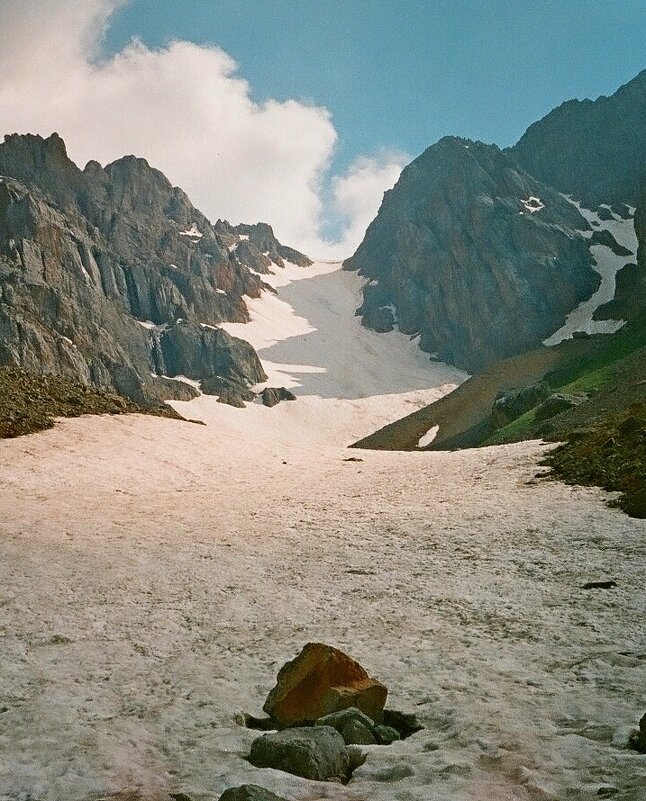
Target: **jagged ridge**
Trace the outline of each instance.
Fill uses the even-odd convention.
[[[286,256],[307,264],[307,258],[278,243],[269,225],[234,227],[221,220],[214,225],[194,207],[182,190],[172,186],[163,174],[138,157],[127,156],[103,167],[91,160],[82,171],[68,158],[62,138],[13,134],[0,147],[0,294],[0,364],[16,364],[36,372],[63,374],[106,389],[115,390],[142,404],[166,397],[191,397],[196,393],[191,386],[153,377],[152,373],[197,379],[217,375],[228,381],[254,383],[266,378],[253,347],[216,327],[223,321],[245,322],[249,316],[242,296],[257,297],[267,287],[257,273]]]

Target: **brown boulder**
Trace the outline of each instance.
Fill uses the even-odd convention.
[[[384,685],[369,676],[362,666],[338,649],[319,643],[308,643],[294,660],[285,664],[278,673],[276,686],[271,691],[263,707],[264,711],[281,727],[297,726],[311,724],[323,716],[355,706],[376,722],[381,722],[388,690]]]

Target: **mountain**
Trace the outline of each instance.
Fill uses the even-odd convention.
[[[646,175],[646,69],[609,97],[602,96],[595,100],[569,100],[530,126],[520,140],[509,152],[521,166],[539,179],[582,201],[584,206],[594,209],[602,203],[637,205]]]
[[[382,205],[357,251],[343,266],[369,278],[359,311],[366,326],[386,332],[397,322],[401,332],[413,336],[419,334],[419,346],[442,360],[474,372],[497,360],[534,347],[561,326],[568,312],[593,293],[599,283],[585,238],[578,232],[591,229],[577,209],[552,188],[536,180],[496,146],[448,136],[432,146],[405,168],[395,188],[385,193]]]
[[[212,225],[180,189],[173,187],[163,174],[138,157],[126,156],[104,167],[91,160],[82,171],[68,158],[63,140],[56,133],[45,139],[37,135],[7,135],[0,151],[0,365],[17,365],[34,372],[60,374],[104,389],[116,391],[143,405],[167,398],[190,398],[196,394],[193,386],[169,378],[209,379],[210,391],[233,400],[251,384],[267,379],[253,347],[218,327],[223,321],[244,322],[250,319],[243,296],[258,298],[266,286],[259,274],[287,259],[303,264],[309,263],[307,257],[277,242],[269,225],[233,226],[222,220]]]

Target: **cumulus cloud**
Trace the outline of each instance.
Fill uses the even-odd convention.
[[[222,217],[234,222],[270,221],[280,239],[318,257],[344,257],[354,250],[379,205],[383,191],[393,185],[405,160],[398,155],[359,158],[342,177],[329,175],[337,136],[327,109],[293,100],[254,103],[248,83],[238,75],[235,61],[221,49],[178,40],[156,51],[135,40],[111,58],[100,60],[100,45],[112,13],[123,0],[86,0],[78,4],[63,0],[3,0],[0,11],[0,131],[48,134],[55,130],[65,138],[70,156],[81,165],[93,158],[105,164],[129,152],[144,157],[186,191],[197,206],[212,219]],[[321,236],[323,219],[336,218],[343,232],[333,242]],[[321,200],[331,183],[331,208]]]

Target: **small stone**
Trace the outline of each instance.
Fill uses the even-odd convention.
[[[220,796],[219,801],[286,801],[282,798],[266,789],[257,785],[246,784],[233,788],[229,788]]]
[[[377,742],[382,745],[389,745],[396,741],[400,740],[400,733],[394,728],[390,726],[378,725],[373,730]]]
[[[340,732],[346,745],[372,745],[376,744],[376,740],[369,728],[360,722],[355,720],[350,720],[345,725]]]
[[[598,581],[593,581],[587,582],[582,585],[582,589],[608,589],[618,586],[614,580],[600,580]]]

